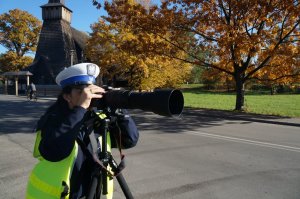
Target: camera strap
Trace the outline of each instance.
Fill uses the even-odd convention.
[[[99,159],[99,153],[98,155],[99,150],[98,141],[100,141],[95,135],[94,130],[95,126],[100,128],[101,122],[98,121],[103,121],[108,117],[102,112],[90,112],[92,113],[89,118],[88,116],[86,119],[83,126],[84,130],[87,134],[91,145],[92,151],[92,152],[86,148],[86,144],[82,143],[83,147],[87,149],[85,150],[93,160],[109,173],[109,175],[113,176],[117,176],[125,167],[125,156],[122,152],[121,136],[121,132],[117,122],[117,117],[113,116],[110,117],[110,121],[116,125],[116,132],[117,136],[113,134],[112,134],[116,141],[118,142],[117,145],[120,155],[120,159],[121,159],[119,164],[114,160],[110,152],[108,155],[109,157],[109,163],[113,168],[113,173],[107,169],[103,162]],[[118,117],[124,116],[117,113]],[[107,134],[108,137],[111,134]],[[101,143],[104,144],[108,144],[106,143]],[[105,131],[108,130],[107,128]]]
[[[89,132],[89,137],[92,148],[92,156],[94,161],[98,164],[104,169],[107,171],[110,176],[114,176],[114,174],[109,170],[107,168],[100,160],[98,157],[98,146],[97,141],[93,130],[90,134]],[[105,144],[107,143],[103,143],[101,144]]]
[[[116,162],[113,158],[111,154],[110,155],[111,163],[114,165],[110,165],[114,167],[113,170],[114,173],[113,173],[109,170],[107,168],[101,161],[98,157],[98,148],[97,141],[93,130],[89,135],[90,141],[92,148],[93,152],[92,156],[94,161],[99,164],[102,168],[106,170],[111,177],[114,176],[116,176],[121,173],[121,172],[125,167],[125,155],[122,154],[121,149],[122,148],[119,148],[121,159],[120,163],[118,165]],[[104,144],[106,143],[101,143]]]
[[[117,142],[117,146],[119,151],[121,161],[120,162],[117,168],[119,174],[126,166],[125,161],[125,156],[122,152],[122,141],[121,132],[119,127],[117,123],[118,132],[118,136],[114,136],[118,143]],[[118,175],[117,173],[116,176]]]
[[[92,152],[88,149],[86,145],[82,140],[78,139],[76,139],[77,143],[79,144],[82,150],[87,157],[91,159],[96,163],[102,168],[107,171],[109,176],[114,176],[114,175],[111,171],[107,169],[103,163],[102,163],[98,157],[97,148],[98,150],[97,142],[95,136],[95,135],[92,131],[89,135],[89,137],[92,149]],[[92,137],[93,135],[93,139]],[[93,140],[95,141],[92,141]]]
[[[80,139],[76,139],[78,144],[80,145],[83,151],[87,156],[87,157],[91,159],[108,173],[109,176],[114,177],[112,176],[117,176],[125,167],[125,155],[122,154],[121,145],[118,144],[119,151],[120,153],[120,157],[121,159],[120,164],[117,164],[115,160],[113,158],[111,154],[109,154],[111,161],[113,168],[114,166],[113,172],[107,168],[99,158],[99,149],[96,136],[95,135],[93,128],[94,120],[93,118],[90,119],[85,121],[84,130],[88,136],[91,145],[92,151],[90,151],[84,141]],[[118,139],[119,143],[120,142],[122,140]],[[107,143],[103,143],[101,144],[105,144]]]

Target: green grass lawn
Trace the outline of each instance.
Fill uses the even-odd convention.
[[[292,117],[300,117],[300,94],[278,94],[274,95],[264,94],[245,94],[245,107],[247,112],[253,113],[273,115],[287,116]],[[228,110],[234,110],[235,106],[235,100],[236,98],[235,93],[221,93],[204,91],[196,88],[192,88],[190,89],[183,89],[184,98],[186,107],[205,108],[211,109]]]

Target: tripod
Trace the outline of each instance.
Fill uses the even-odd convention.
[[[108,140],[110,119],[108,118],[100,118],[100,121],[104,128],[101,128],[100,136],[101,134],[102,136],[101,152],[97,152],[97,147],[96,140],[94,134],[91,134],[90,137],[91,142],[94,153],[94,156],[97,155],[94,159],[98,164],[97,165],[92,173],[92,178],[87,197],[87,199],[98,199],[103,195],[108,195],[108,178],[110,181],[114,177],[116,177],[119,184],[126,198],[127,199],[134,199],[131,192],[121,172],[122,166],[117,164],[112,155],[108,150],[107,145],[110,140],[109,138]]]

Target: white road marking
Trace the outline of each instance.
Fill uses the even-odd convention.
[[[265,147],[278,149],[285,150],[289,151],[298,152],[300,153],[300,149],[299,147],[295,147],[284,145],[276,144],[267,142],[263,142],[251,140],[234,137],[225,136],[221,135],[207,133],[195,131],[190,131],[185,133],[190,134],[206,137],[212,138],[224,140],[241,143],[250,144]]]

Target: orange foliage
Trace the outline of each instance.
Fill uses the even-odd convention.
[[[15,9],[0,15],[0,44],[8,50],[7,52],[1,55],[0,59],[1,67],[0,71],[17,71],[22,69],[32,63],[32,58],[24,55],[27,53],[31,53],[36,51],[38,41],[38,37],[41,27],[41,22],[36,18],[27,12],[17,9]]]
[[[15,52],[9,51],[8,52],[0,55],[0,63],[1,69],[0,67],[0,72],[17,71],[18,71],[26,67],[30,64],[32,63],[33,59],[32,57],[26,56],[19,57]]]
[[[0,15],[0,44],[2,45],[10,51],[13,51],[20,57],[29,52],[35,52],[38,40],[37,40],[39,33],[41,29],[41,22],[36,18],[27,12],[17,9],[13,9],[15,10],[11,10],[7,13]]]
[[[289,0],[277,0],[269,1],[261,0],[253,1],[243,0],[239,1],[219,0],[167,0],[163,2],[160,8],[154,6],[147,10],[141,8],[135,5],[129,5],[127,0],[123,0],[121,4],[117,2],[111,4],[107,4],[106,8],[109,14],[108,22],[124,21],[135,32],[145,32],[153,34],[160,39],[156,43],[147,43],[147,47],[145,53],[152,52],[180,60],[184,57],[178,57],[178,52],[182,52],[186,55],[183,60],[193,64],[212,68],[229,75],[235,80],[237,91],[237,98],[236,109],[241,110],[244,103],[243,91],[245,82],[253,78],[282,79],[279,81],[294,81],[288,77],[294,77],[299,75],[299,64],[291,60],[299,59],[299,16],[300,6],[297,1]],[[129,9],[120,10],[121,6]],[[205,52],[205,57],[202,53]]]
[[[162,42],[162,38],[156,36],[155,34],[135,29],[131,26],[124,23],[121,15],[119,20],[114,20],[113,18],[105,17],[97,23],[92,26],[93,32],[87,46],[86,53],[90,59],[101,67],[102,74],[110,79],[116,76],[124,78],[128,80],[131,87],[135,89],[140,89],[151,90],[158,87],[174,87],[178,84],[182,83],[187,77],[191,69],[190,64],[177,60],[174,60],[167,56],[154,54],[155,45]],[[120,4],[118,4],[117,12],[130,13],[135,12],[136,15],[143,16],[147,10],[142,6],[134,2],[126,4],[122,4],[121,1],[114,1]],[[184,57],[184,54],[178,52],[176,56]],[[114,13],[111,9],[110,15],[114,15]]]

